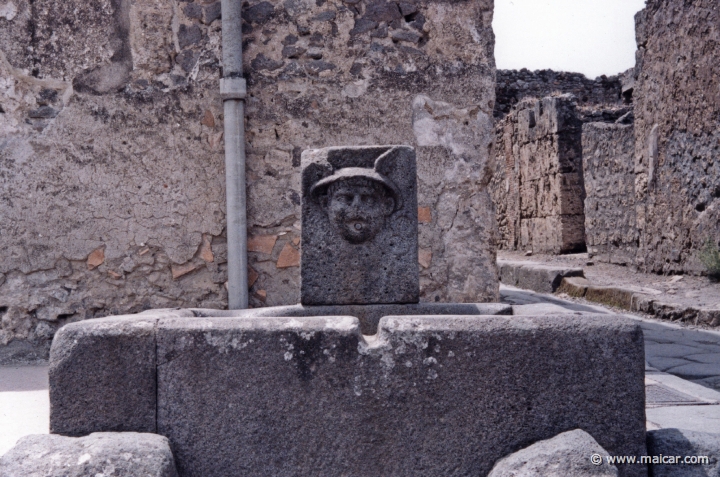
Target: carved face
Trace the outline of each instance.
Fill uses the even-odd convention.
[[[373,239],[384,226],[386,218],[393,213],[395,201],[385,186],[375,181],[360,177],[356,177],[334,182],[328,188],[324,205],[333,228],[351,243],[357,244]]]

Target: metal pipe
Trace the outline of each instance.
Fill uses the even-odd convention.
[[[228,309],[244,309],[248,307],[247,246],[246,188],[245,171],[244,101],[246,94],[246,84],[242,77],[243,71],[242,63],[241,0],[221,0],[222,24],[223,76],[220,81],[220,90],[224,105],[224,129],[227,211],[228,289]]]

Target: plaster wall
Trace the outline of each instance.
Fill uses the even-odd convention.
[[[143,0],[0,0],[0,224],[0,317],[0,362],[43,359],[55,331],[65,323],[94,317],[168,307],[222,308],[227,306],[222,104],[217,91],[221,68],[219,1]],[[303,150],[338,145],[407,144],[416,147],[418,159],[420,277],[422,301],[480,302],[497,300],[498,286],[495,258],[496,227],[488,187],[495,86],[491,0],[393,2],[285,1],[248,2],[244,8],[244,57],[248,87],[246,128],[251,307],[290,304],[299,302],[300,212],[300,155]]]

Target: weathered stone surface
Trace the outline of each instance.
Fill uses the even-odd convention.
[[[194,316],[190,311],[165,312],[159,311],[152,314],[97,319],[66,325],[57,333],[51,349],[49,375],[50,397],[50,429],[52,433],[75,436],[98,432],[121,431],[156,432],[156,377],[155,326],[160,316]]]
[[[142,0],[90,3],[78,0],[13,0],[13,12],[0,17],[0,130],[1,195],[0,222],[18,226],[0,235],[0,248],[5,251],[0,271],[7,278],[0,286],[0,308],[18,319],[2,319],[0,354],[29,347],[46,358],[52,334],[36,315],[53,312],[52,332],[68,321],[174,306],[218,308],[226,307],[225,199],[222,104],[217,86],[221,66],[219,2],[173,2]],[[259,275],[251,290],[251,306],[297,304],[300,296],[300,268],[275,266],[284,244],[300,236],[300,151],[337,145],[406,144],[416,147],[420,204],[433,209],[433,223],[424,225],[418,241],[433,252],[431,267],[421,270],[421,300],[453,302],[496,301],[498,294],[494,246],[496,229],[487,188],[495,91],[491,0],[455,3],[427,0],[412,3],[416,11],[388,22],[369,20],[370,2],[249,1],[243,26],[245,70],[248,78],[247,145],[248,236],[279,235],[274,252],[249,254],[249,264]],[[413,102],[419,95],[454,108],[430,114],[422,104],[415,115]],[[414,128],[415,117],[450,133],[426,137]],[[393,42],[392,31],[415,30],[423,38],[416,43]],[[287,36],[307,52],[297,59],[282,57]],[[104,246],[105,263],[87,271],[86,256]],[[173,281],[171,266],[198,262],[197,270]],[[204,234],[212,238],[213,263],[198,256]],[[59,112],[54,118],[28,118],[28,114],[45,105]],[[369,28],[360,33],[353,27],[367,20]],[[203,6],[204,18],[196,18],[198,9],[187,5]],[[208,110],[215,122],[202,124]],[[107,270],[123,275],[114,279]]]
[[[202,309],[193,309],[192,312],[198,317],[306,317],[329,316],[350,316],[358,318],[360,323],[360,330],[363,335],[375,335],[378,331],[378,323],[383,316],[430,315],[471,315],[475,316],[488,315],[511,315],[513,310],[510,305],[495,303],[482,303],[478,304],[466,303],[418,303],[414,304],[354,305],[310,306],[296,305],[264,308],[249,310],[232,310],[226,311]]]
[[[601,447],[593,437],[583,430],[579,429],[562,433],[550,439],[538,442],[498,461],[487,477],[584,477],[599,476],[614,477],[618,475],[618,471],[616,467],[607,463],[604,458],[608,455],[607,451]],[[596,465],[591,462],[592,455],[598,455],[602,457],[601,465]]]
[[[158,323],[158,431],[171,441],[181,476],[229,475],[351,475],[355,476],[486,475],[495,461],[532,443],[572,429],[584,428],[612,455],[645,455],[643,338],[638,325],[619,317],[558,315],[543,317],[384,317],[377,336],[367,340],[360,335],[357,320],[349,317],[304,318],[228,318],[164,319]],[[643,476],[642,465],[620,468],[620,475]]]
[[[588,251],[599,261],[627,265],[634,265],[639,237],[635,215],[635,176],[634,157],[635,141],[633,125],[597,123],[583,124],[582,136],[583,156],[583,177],[586,194],[585,203],[585,232]]]
[[[630,289],[607,286],[601,286],[591,285],[586,288],[585,299],[592,301],[628,310],[632,310],[633,297],[636,293]]]
[[[556,291],[565,277],[584,277],[582,268],[563,267],[546,265],[530,261],[520,261],[498,260],[498,267],[501,281],[506,284],[543,293],[552,293]]]
[[[96,477],[102,475],[122,477],[178,477],[168,439],[157,434],[129,432],[118,433],[110,432],[102,432],[79,438],[54,435],[32,435],[24,437],[9,451],[0,458],[0,475],[7,477],[45,477],[52,476],[75,477]]]
[[[706,271],[696,256],[708,238],[718,243],[720,239],[720,163],[717,152],[720,146],[717,120],[720,107],[720,78],[717,74],[717,63],[720,51],[720,13],[714,0],[687,2],[680,0],[652,0],[636,15],[638,48],[634,94],[636,98],[635,117],[635,194],[637,198],[637,223],[641,231],[637,265],[643,271],[669,274],[680,272],[697,274]],[[677,31],[683,31],[682,41],[677,41]]]
[[[564,277],[562,280],[560,286],[556,289],[557,293],[564,293],[570,296],[581,298],[585,296],[587,289],[590,284],[589,281],[582,277]]]
[[[720,434],[713,434],[681,429],[667,428],[648,432],[647,444],[649,456],[661,456],[670,457],[681,456],[680,459],[695,456],[706,456],[710,459],[707,464],[697,464],[690,465],[680,462],[655,463],[650,466],[651,474],[655,477],[720,477]]]
[[[415,303],[419,300],[417,188],[415,151],[411,148],[403,146],[369,146],[349,148],[332,148],[304,151],[302,157],[302,238],[301,303],[305,305],[403,303]]]
[[[576,98],[571,95],[558,95],[539,99],[527,99],[517,104],[510,114],[496,126],[495,172],[491,186],[502,237],[500,244],[502,248],[531,250],[535,252],[565,253],[584,249],[585,243],[583,202],[585,195],[582,172],[581,122],[576,109]]]
[[[505,117],[518,102],[527,97],[534,97],[539,98],[557,94],[569,93],[575,95],[578,100],[578,104],[583,107],[604,106],[622,103],[622,77],[616,76],[607,77],[603,76],[594,80],[590,79],[579,73],[563,72],[557,72],[550,70],[530,71],[526,69],[520,70],[497,70],[496,102],[494,115],[498,119]]]

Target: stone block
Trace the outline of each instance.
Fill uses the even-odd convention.
[[[582,277],[566,277],[562,279],[560,286],[556,289],[557,293],[564,293],[570,296],[581,298],[584,297],[590,284],[588,280]]]
[[[24,437],[9,451],[0,458],[0,474],[4,477],[44,477],[53,476],[76,477],[96,477],[101,476],[134,477],[146,476],[159,477],[178,477],[169,443],[167,438],[156,434],[128,432],[118,433],[102,432],[83,437],[67,437],[56,435],[32,435]]]
[[[720,434],[707,433],[673,428],[666,428],[647,432],[648,456],[665,457],[665,463],[658,462],[650,465],[651,475],[655,477],[698,477],[705,476],[720,477]],[[684,462],[675,460],[675,456],[680,456],[681,460],[688,456],[709,456],[708,463],[685,464]],[[667,459],[673,459],[672,463]]]
[[[628,310],[632,310],[633,297],[635,292],[631,290],[616,287],[589,285],[587,289],[585,296],[587,300],[612,306]]]
[[[384,317],[377,337],[361,337],[358,320],[350,317],[304,318],[230,318],[164,319],[158,323],[158,430],[171,441],[181,476],[235,475],[394,476],[486,475],[495,461],[530,444],[573,429],[586,429],[609,454],[645,455],[643,337],[638,325],[621,317],[559,315],[540,317]],[[641,476],[644,469],[638,465],[620,468],[620,476]]]
[[[368,146],[364,147],[338,147],[304,151],[302,155],[302,225],[301,304],[308,305],[402,303],[417,303],[419,298],[417,185],[415,151],[409,146]]]
[[[509,285],[531,290],[542,293],[552,293],[557,290],[564,278],[569,277],[584,277],[583,268],[561,267],[552,266],[529,261],[520,261],[498,260],[498,266],[500,273],[500,280],[504,283]]]
[[[615,466],[607,463],[604,458],[608,453],[587,433],[578,429],[559,434],[551,439],[541,441],[506,457],[496,463],[488,477],[565,477],[569,476],[580,477],[588,476],[607,477],[616,477],[619,473]],[[598,466],[591,461],[592,455],[599,455],[602,459]]]
[[[153,314],[146,314],[87,320],[66,325],[56,333],[50,352],[49,384],[50,390],[50,429],[52,433],[73,436],[85,435],[95,432],[124,431],[156,432],[156,379],[155,326],[160,316],[195,316],[190,312],[181,310],[174,312],[157,311]]]

